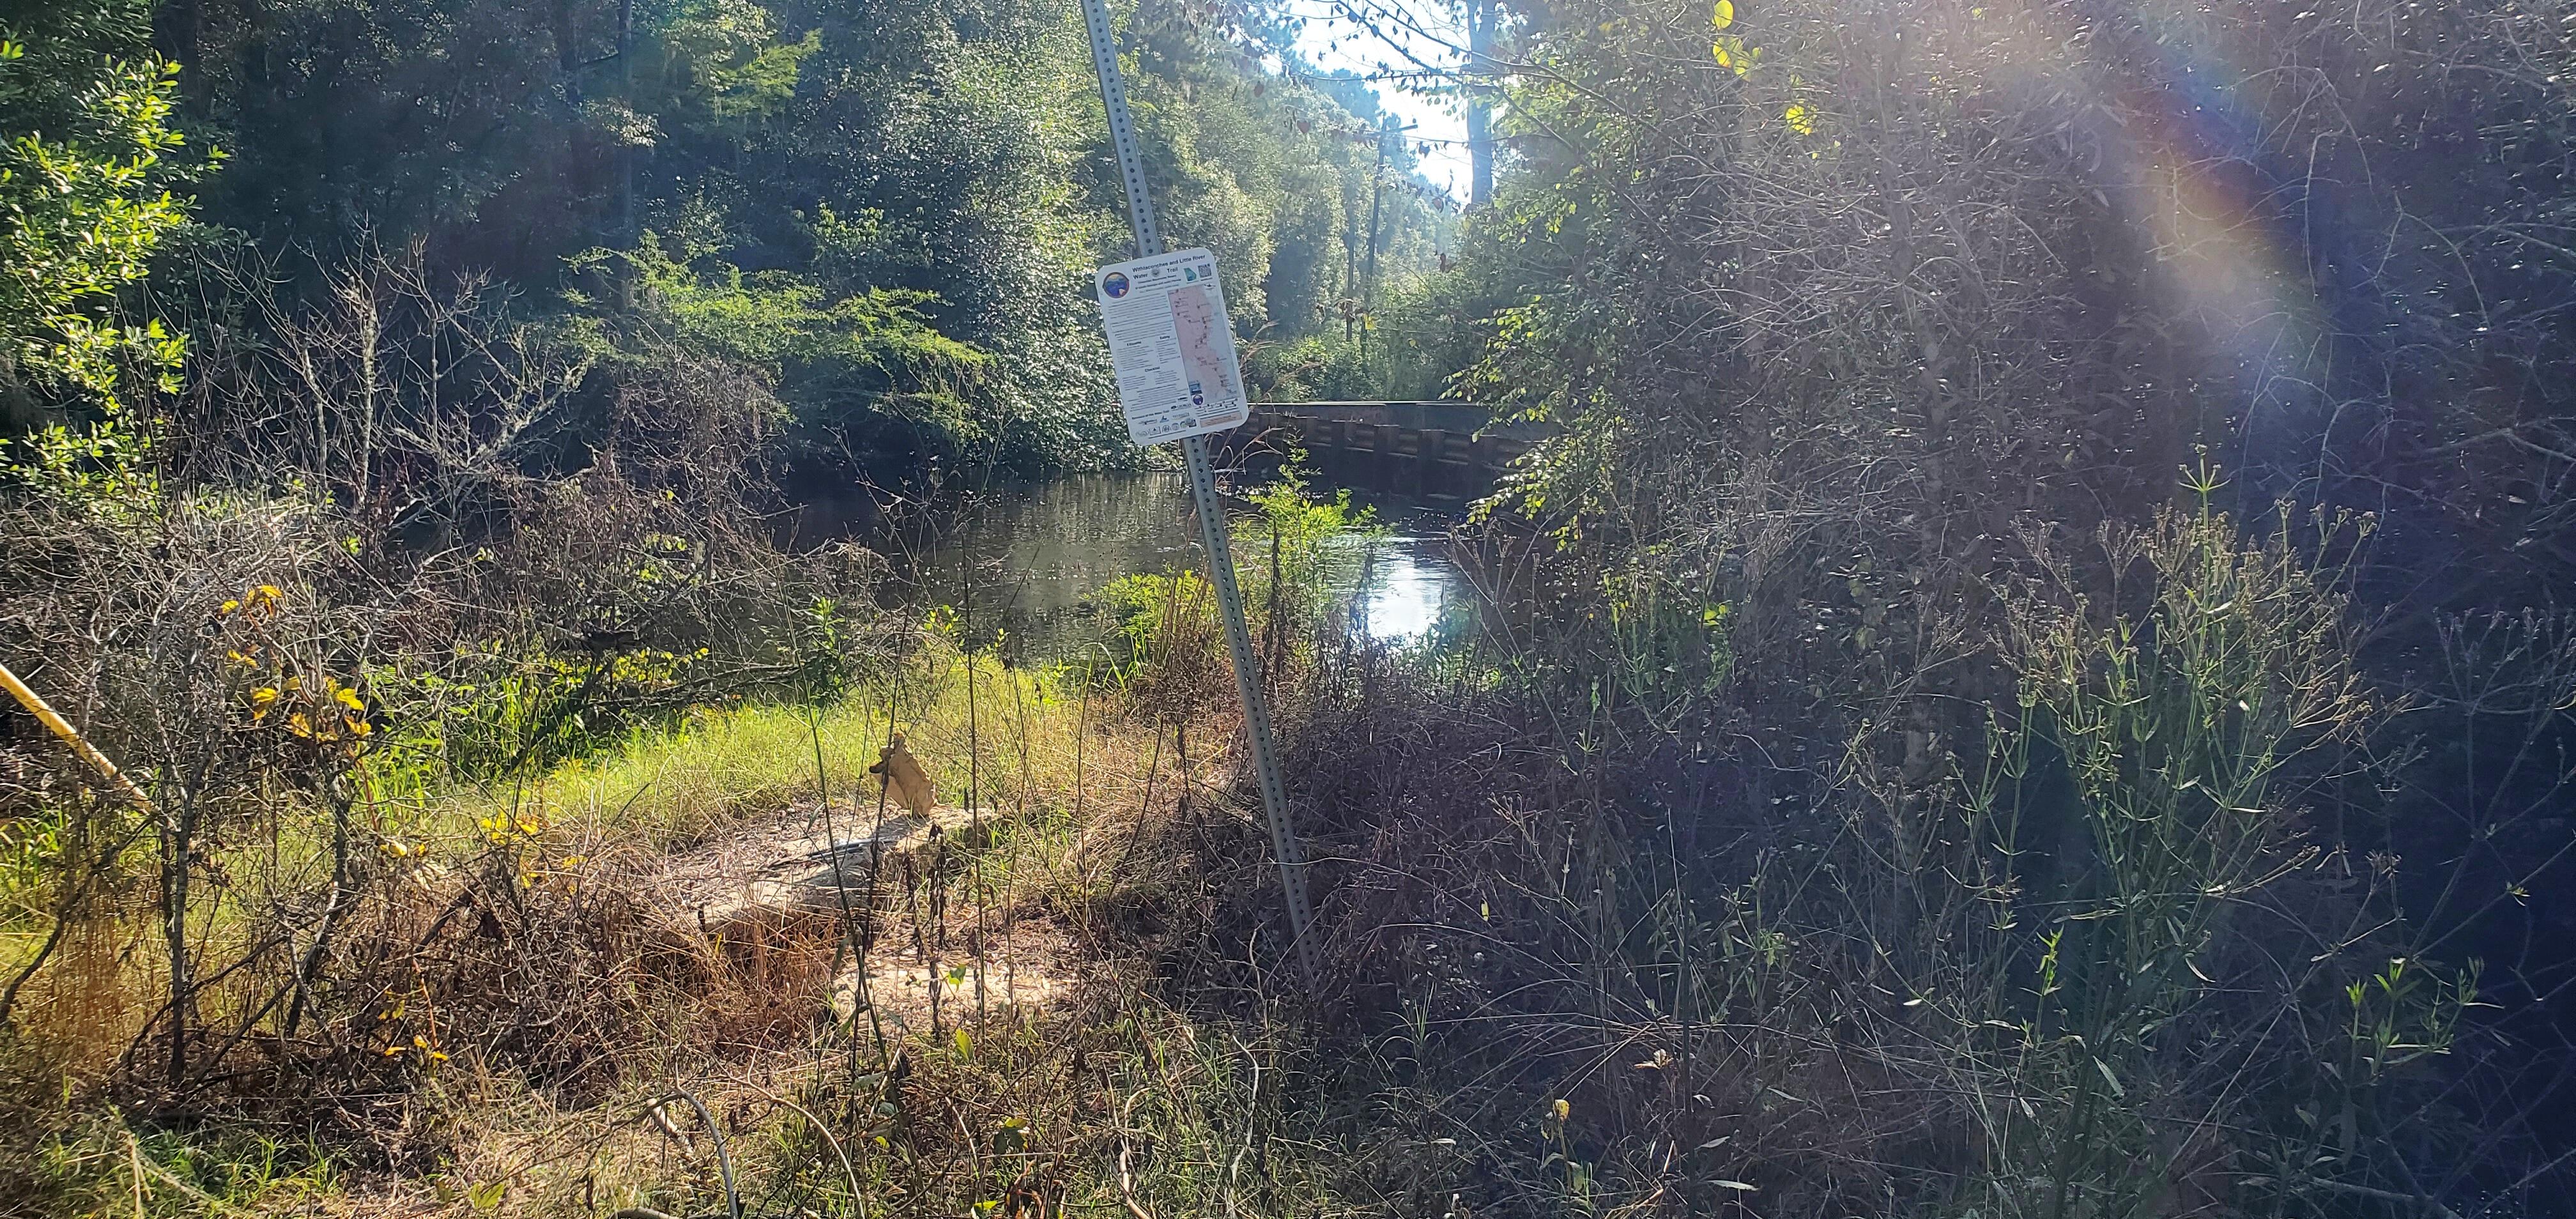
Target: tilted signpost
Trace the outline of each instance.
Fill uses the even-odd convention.
[[[1225,621],[1233,671],[1244,710],[1251,760],[1279,867],[1297,962],[1310,985],[1319,973],[1301,851],[1289,814],[1275,751],[1267,701],[1251,640],[1206,436],[1242,425],[1250,413],[1212,254],[1202,249],[1165,254],[1154,218],[1105,0],[1083,0],[1086,22],[1113,143],[1125,188],[1139,258],[1099,269],[1094,284],[1110,343],[1121,404],[1132,439],[1141,445],[1181,440],[1211,579]]]

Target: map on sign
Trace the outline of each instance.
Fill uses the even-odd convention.
[[[1095,281],[1123,412],[1132,439],[1143,445],[1233,429],[1249,418],[1249,406],[1212,253],[1195,248],[1113,265],[1100,269]]]

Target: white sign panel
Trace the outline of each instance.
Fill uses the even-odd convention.
[[[1122,410],[1132,439],[1147,445],[1233,429],[1248,420],[1249,408],[1227,310],[1218,283],[1213,254],[1197,248],[1100,268],[1094,285],[1106,328]]]

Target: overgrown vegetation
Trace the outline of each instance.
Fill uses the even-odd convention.
[[[2556,223],[2565,105],[2553,76],[2565,12],[2546,6],[1805,5],[1609,2],[1511,5],[1500,80],[1512,150],[1493,211],[1471,215],[1461,270],[1482,344],[1457,383],[1465,395],[1559,426],[1488,511],[1481,544],[1497,632],[1431,696],[1356,684],[1316,756],[1375,750],[1326,784],[1325,806],[1358,811],[1344,948],[1353,1002],[1422,1064],[1397,1095],[1483,1137],[1486,1211],[2027,1214],[2516,1214],[2566,1211],[2557,970],[2536,950],[2567,889],[2559,814],[2570,802],[2566,416],[2561,359],[2569,267],[2530,240]]]
[[[1117,441],[1083,271],[1124,251],[1072,4],[93,3],[0,10],[10,440],[0,474],[0,655],[138,786],[130,792],[24,716],[0,726],[0,1196],[45,1214],[985,1215],[1400,1215],[2497,1216],[2571,1212],[2563,925],[2576,878],[2576,550],[2571,550],[2564,4],[2358,7],[1502,0],[1491,55],[1441,60],[1431,5],[1343,4],[1338,30],[1428,57],[1404,82],[1499,104],[1500,183],[1454,233],[1415,176],[1420,151],[1364,82],[1312,73],[1295,6],[1117,5],[1166,233],[1222,255],[1249,382],[1275,397],[1467,397],[1548,432],[1453,537],[1478,605],[1425,638],[1371,635],[1350,602],[1391,537],[1370,510],[1299,472],[1241,493],[1232,531],[1329,964],[1297,974],[1207,577],[1177,562],[1111,580],[1082,607],[1098,637],[1062,654],[1016,648],[970,561],[955,604],[888,607],[886,559],[788,520],[854,482],[931,520],[1008,472],[1141,462]],[[904,758],[926,766],[938,808],[902,808]]]

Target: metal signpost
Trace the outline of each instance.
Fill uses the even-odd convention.
[[[1247,623],[1205,431],[1183,437],[1191,494],[1208,558],[1209,572],[1226,624],[1233,671],[1244,710],[1251,758],[1281,874],[1296,958],[1310,985],[1318,973],[1301,849],[1291,822],[1276,757],[1267,700]],[[1135,136],[1105,0],[1083,0],[1089,35],[1113,144],[1124,181],[1140,261],[1164,253],[1147,190],[1141,151]]]

